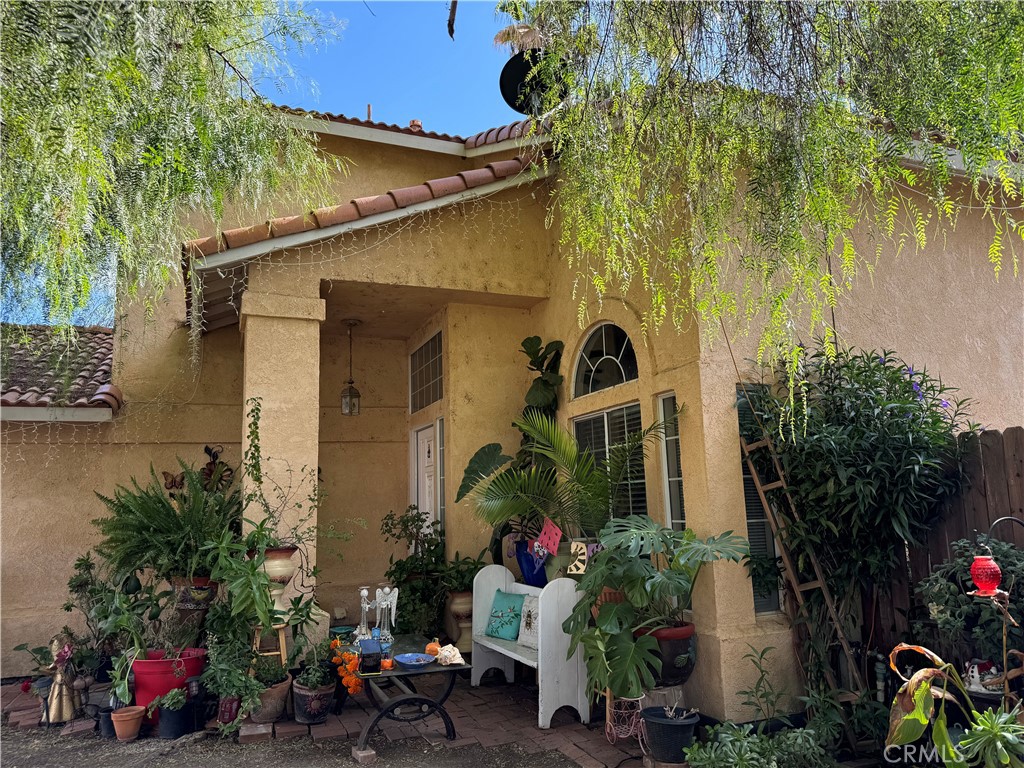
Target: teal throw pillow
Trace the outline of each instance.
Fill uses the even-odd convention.
[[[521,615],[525,595],[508,593],[497,589],[494,599],[489,620],[485,632],[487,636],[513,641],[518,639],[521,621]]]

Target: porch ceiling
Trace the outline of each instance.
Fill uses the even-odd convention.
[[[422,327],[429,318],[448,303],[473,304],[510,308],[529,309],[544,299],[536,297],[479,292],[462,290],[341,281],[324,281],[321,286],[321,297],[326,301],[326,319],[322,327],[322,334],[345,334],[343,320],[351,318],[361,320],[359,335],[387,339],[407,339]]]

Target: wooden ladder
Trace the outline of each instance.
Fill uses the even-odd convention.
[[[849,691],[841,693],[835,674],[827,657],[821,659],[825,678],[839,704],[856,702],[866,691],[866,686],[858,664],[842,626],[840,616],[815,553],[809,547],[804,553],[815,577],[809,581],[802,581],[789,547],[786,517],[779,514],[765,494],[780,490],[787,509],[788,519],[799,522],[800,517],[786,481],[783,469],[770,437],[766,436],[754,442],[748,442],[744,437],[740,438],[744,458],[778,547],[785,575],[797,607],[798,614],[802,613],[805,620],[810,618],[806,612],[807,594],[815,590],[820,592],[829,617],[829,626],[820,639],[823,644],[822,652],[826,654],[834,636],[838,641],[846,660],[852,685]],[[768,448],[778,480],[764,484],[753,459],[753,453]],[[856,749],[855,738],[843,708],[843,712],[846,735],[852,747]]]

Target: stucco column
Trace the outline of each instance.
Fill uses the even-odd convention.
[[[748,720],[758,713],[746,711],[736,691],[750,688],[757,674],[751,662],[742,658],[753,647],[759,650],[767,646],[775,647],[769,658],[773,684],[795,696],[801,694],[788,620],[781,614],[755,615],[752,586],[745,566],[723,561],[701,570],[693,600],[693,617],[698,636],[696,668],[686,688],[688,706],[698,706],[702,712],[720,719]],[[690,401],[701,406],[687,410],[682,427],[687,526],[703,538],[730,530],[746,538],[747,529],[735,388],[737,376],[724,349],[704,350],[699,367],[699,398]]]
[[[303,516],[313,513],[308,525],[317,526],[316,510],[307,501],[314,491],[317,474],[319,447],[320,327],[325,317],[325,301],[319,298],[280,295],[247,290],[242,297],[240,327],[243,337],[243,393],[246,414],[252,397],[261,400],[260,437],[265,496],[274,507],[279,506],[284,528],[293,527]],[[309,545],[310,565],[315,564],[316,540],[314,536]],[[243,450],[248,449],[249,439],[247,417],[243,430]]]

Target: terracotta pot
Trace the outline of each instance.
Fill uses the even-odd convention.
[[[131,741],[137,738],[146,710],[145,706],[128,706],[111,712],[111,718],[118,741]]]
[[[591,608],[591,613],[596,621],[601,607],[604,603],[620,603],[625,602],[626,598],[625,593],[619,589],[614,589],[606,586],[602,588],[602,591],[599,597]]]
[[[296,722],[307,724],[316,724],[324,722],[330,713],[334,705],[334,695],[336,684],[332,682],[322,687],[314,689],[308,688],[295,682],[292,687],[293,691],[293,700]]]
[[[472,591],[450,592],[448,602],[448,609],[457,633],[450,633],[457,649],[462,653],[472,652],[472,627],[473,595]]]
[[[290,673],[285,680],[265,689],[259,694],[260,702],[259,706],[250,713],[251,720],[256,723],[269,723],[277,721],[284,712],[288,694],[291,688],[292,679]]]

